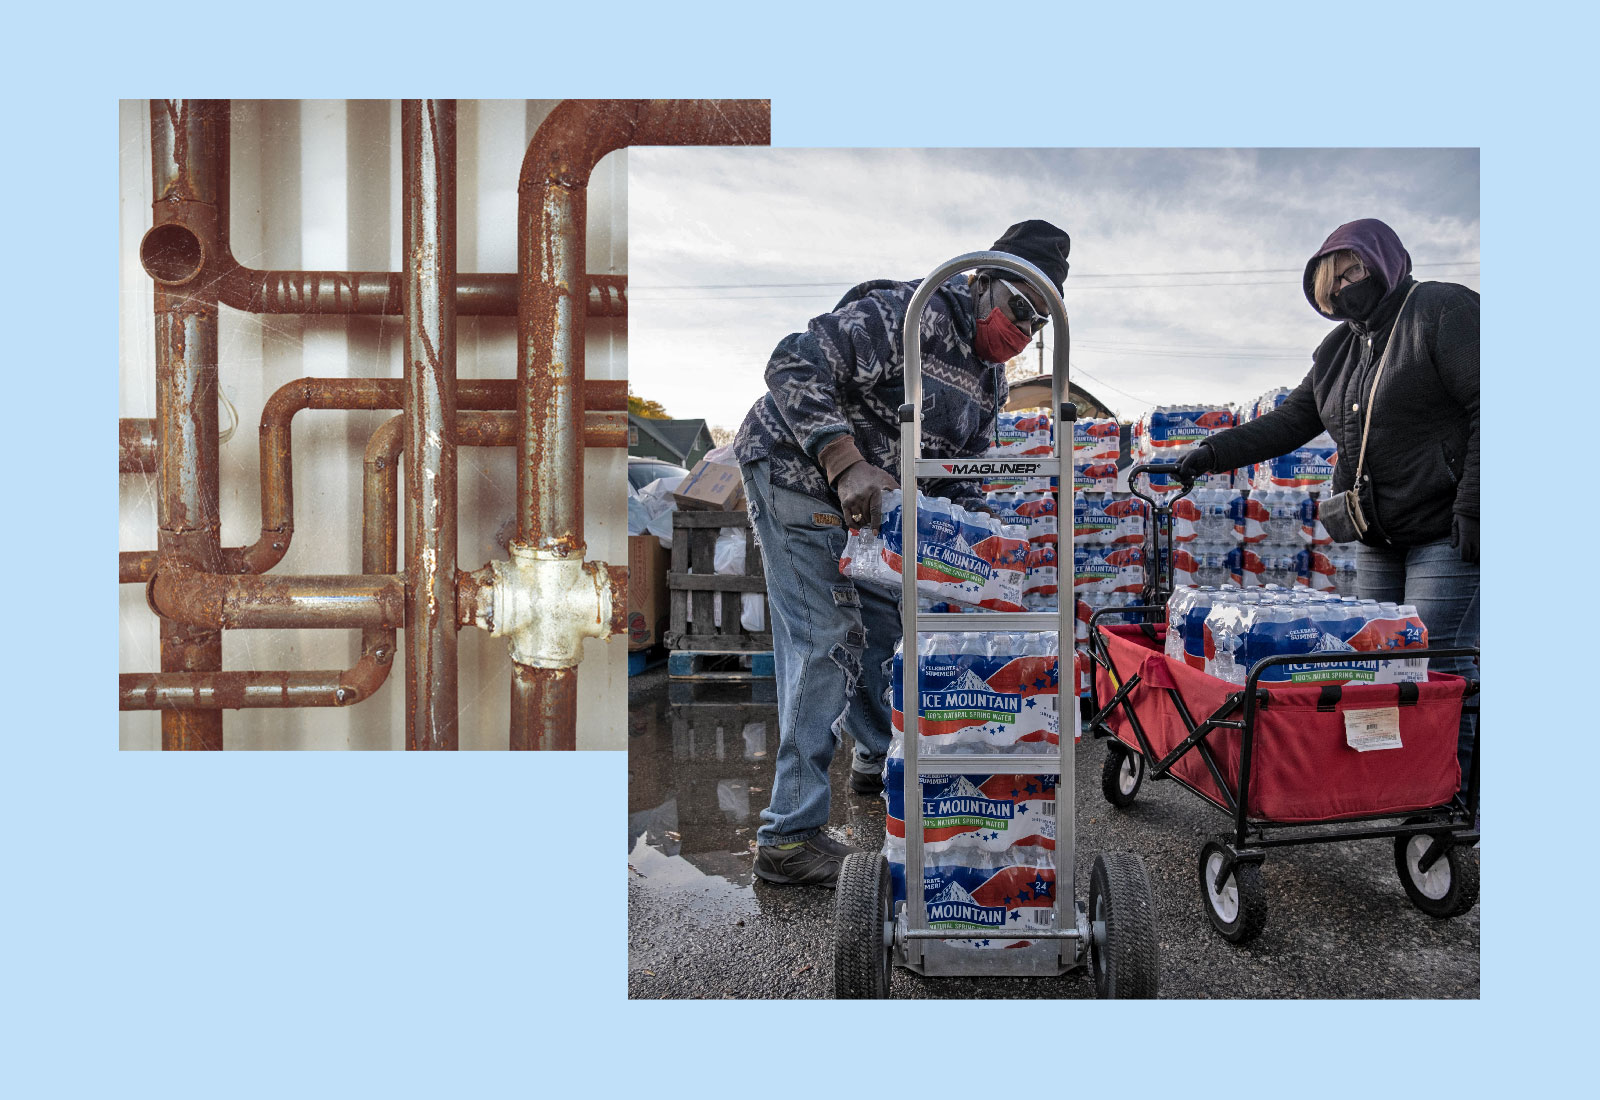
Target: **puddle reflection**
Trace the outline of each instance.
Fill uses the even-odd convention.
[[[770,680],[738,685],[706,685],[669,681],[632,701],[629,717],[629,842],[630,881],[652,895],[713,917],[725,916],[731,906],[755,909],[766,887],[753,878],[753,851],[761,813],[768,803],[778,736],[777,713]],[[882,816],[878,800],[853,799],[842,793],[847,790],[849,752],[839,751],[833,764],[834,808],[830,823],[839,837],[864,848],[881,844]]]

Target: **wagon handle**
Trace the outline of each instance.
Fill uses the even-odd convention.
[[[1179,463],[1140,463],[1131,467],[1128,472],[1128,486],[1133,495],[1146,502],[1153,509],[1163,514],[1170,512],[1171,504],[1187,495],[1194,487],[1194,476],[1181,473]],[[1164,498],[1165,503],[1158,503],[1154,498],[1139,491],[1136,479],[1141,474],[1168,474],[1177,475],[1182,485],[1182,491],[1174,496]]]

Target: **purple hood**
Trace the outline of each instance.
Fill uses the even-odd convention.
[[[1340,226],[1327,238],[1306,265],[1303,281],[1303,288],[1307,299],[1320,315],[1336,320],[1345,319],[1318,309],[1313,294],[1313,278],[1317,261],[1333,251],[1352,250],[1358,255],[1369,272],[1377,274],[1385,284],[1385,302],[1412,272],[1411,258],[1396,234],[1388,225],[1377,219],[1360,219]]]

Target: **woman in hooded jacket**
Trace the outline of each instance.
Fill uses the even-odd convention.
[[[1315,350],[1311,370],[1275,411],[1208,439],[1180,462],[1185,476],[1230,469],[1286,454],[1327,430],[1338,447],[1332,486],[1334,495],[1356,487],[1361,520],[1366,526],[1358,552],[1358,593],[1362,598],[1415,604],[1429,632],[1429,648],[1469,647],[1478,645],[1479,537],[1479,294],[1455,283],[1415,281],[1410,257],[1392,228],[1377,219],[1361,219],[1336,228],[1306,264],[1303,282],[1306,297],[1321,316],[1339,322]],[[1464,715],[1458,752],[1465,784],[1471,764],[1472,725]],[[1463,658],[1436,661],[1437,671],[1477,677],[1472,661]]]

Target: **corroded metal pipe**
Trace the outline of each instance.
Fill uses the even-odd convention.
[[[294,519],[291,431],[293,417],[301,410],[399,410],[404,406],[404,379],[303,378],[280,387],[267,401],[260,420],[261,535],[251,546],[222,549],[223,573],[256,574],[267,572],[285,556],[293,537]],[[626,381],[590,380],[585,385],[586,412],[584,438],[585,446],[627,446]],[[512,410],[515,402],[515,381],[508,379],[465,380],[458,383],[458,408]],[[154,551],[124,551],[119,554],[119,583],[147,583],[155,573],[158,554]]]
[[[352,315],[400,315],[403,292],[403,273],[397,272],[263,270],[232,264],[219,287],[221,303],[242,311],[261,314]],[[458,273],[455,280],[455,302],[458,316],[516,316],[517,278],[511,273]],[[587,276],[586,311],[590,318],[623,318],[627,316],[627,276],[591,275]]]
[[[513,663],[509,748],[516,751],[537,750],[573,751],[576,747],[577,668],[548,668],[532,667]]]
[[[229,238],[228,133],[229,102],[217,101],[214,108],[221,112],[222,174],[220,201],[218,253],[211,268],[220,302],[232,308],[257,314],[372,315],[402,315],[404,272],[281,270],[255,269],[240,263],[233,254]],[[518,279],[513,273],[457,273],[451,283],[457,315],[514,317],[517,313]],[[627,276],[595,275],[587,277],[586,307],[589,317],[624,318],[627,314]]]
[[[140,243],[140,261],[155,283],[157,487],[158,553],[163,564],[213,573],[221,568],[218,481],[219,453],[217,410],[217,300],[213,281],[204,277],[207,263],[217,257],[218,198],[225,179],[220,153],[225,147],[226,114],[214,101],[151,101],[153,224]],[[219,630],[163,620],[160,626],[161,672],[211,674],[222,669],[221,635]],[[163,749],[222,749],[223,733],[221,713],[168,710],[162,712]]]
[[[122,418],[119,422],[119,473],[152,473],[157,471],[158,453],[156,438],[156,423],[154,419]]]
[[[122,674],[119,684],[119,706],[122,710],[275,708],[347,706],[371,697],[387,680],[395,650],[396,631],[392,628],[366,628],[363,632],[361,657],[352,669],[296,672],[252,671],[181,674],[168,673]],[[364,460],[362,543],[363,574],[394,574],[397,570],[397,459],[402,443],[402,417],[395,417],[380,427],[369,440]]]
[[[765,144],[771,139],[769,101],[567,100],[558,105],[539,128],[526,152],[519,179],[518,246],[518,388],[517,543],[527,552],[554,559],[583,556],[583,448],[584,310],[574,307],[574,289],[584,287],[587,184],[594,165],[606,154],[630,144],[671,145]],[[569,669],[526,669],[518,665],[512,688],[512,747],[569,740],[576,725],[576,697]]]
[[[151,605],[164,619],[205,629],[265,629],[398,627],[406,623],[406,577],[401,575],[227,575],[203,572],[178,564],[163,563],[149,587]]]
[[[459,742],[457,691],[458,668],[455,593],[457,546],[456,367],[456,316],[453,289],[456,272],[456,105],[454,100],[405,100],[402,105],[403,222],[405,361],[405,454],[407,501],[405,517],[406,605],[406,743],[408,749],[457,749]]]

